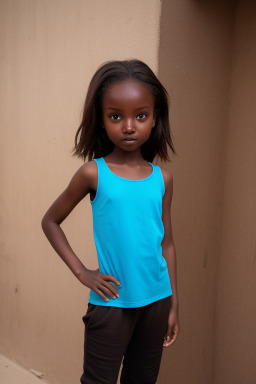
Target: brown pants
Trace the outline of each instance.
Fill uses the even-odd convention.
[[[123,364],[121,376],[121,384],[155,384],[158,376],[162,354],[164,337],[167,329],[168,317],[172,298],[168,297],[146,306],[137,308],[123,308],[99,306],[88,304],[88,309],[86,315],[82,318],[85,325],[84,358],[84,370],[81,380],[81,384],[116,384],[121,363],[123,358]]]

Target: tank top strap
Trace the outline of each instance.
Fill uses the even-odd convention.
[[[154,175],[156,180],[161,186],[162,192],[162,196],[164,195],[165,191],[165,186],[163,177],[161,169],[158,165],[155,165],[149,162],[149,163],[153,168]]]
[[[97,164],[98,172],[98,176],[101,175],[102,172],[106,171],[106,167],[105,167],[106,165],[104,160],[102,156],[101,158],[95,158],[94,160]]]

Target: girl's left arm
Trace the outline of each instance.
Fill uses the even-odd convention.
[[[163,204],[162,219],[164,227],[164,238],[162,242],[162,247],[163,255],[167,262],[168,270],[171,282],[172,292],[170,314],[169,312],[168,326],[165,337],[164,343],[164,347],[168,347],[176,341],[179,331],[180,333],[179,316],[178,318],[179,305],[177,287],[177,274],[176,255],[172,232],[171,217],[171,206],[173,191],[173,178],[171,173],[165,169],[161,169],[163,175],[165,186],[165,193],[163,199]]]

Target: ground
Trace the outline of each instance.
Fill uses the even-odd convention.
[[[41,378],[39,378],[34,374],[8,359],[4,356],[0,354],[0,383],[3,384],[18,384],[16,383],[23,384],[48,384],[50,383],[45,381]]]

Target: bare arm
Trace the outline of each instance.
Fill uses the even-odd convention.
[[[173,191],[173,178],[171,174],[166,170],[162,168],[162,172],[165,184],[165,194],[163,198],[163,209],[162,218],[164,226],[164,230],[165,234],[162,244],[163,255],[166,259],[171,282],[172,292],[172,302],[169,317],[168,323],[168,327],[165,338],[164,346],[167,347],[174,343],[176,341],[178,334],[180,330],[178,314],[179,309],[179,305],[177,287],[177,274],[176,255],[172,232],[171,217],[171,206]]]
[[[45,234],[54,249],[82,284],[92,289],[105,300],[110,301],[105,294],[106,294],[114,298],[119,296],[117,289],[109,282],[112,282],[117,285],[121,285],[114,276],[100,274],[99,270],[94,271],[88,270],[74,252],[71,247],[63,231],[60,226],[61,224],[81,200],[91,191],[96,191],[97,187],[97,166],[95,162],[90,162],[80,167],[71,180],[68,186],[60,196],[55,201],[47,211],[42,220],[42,227]]]

